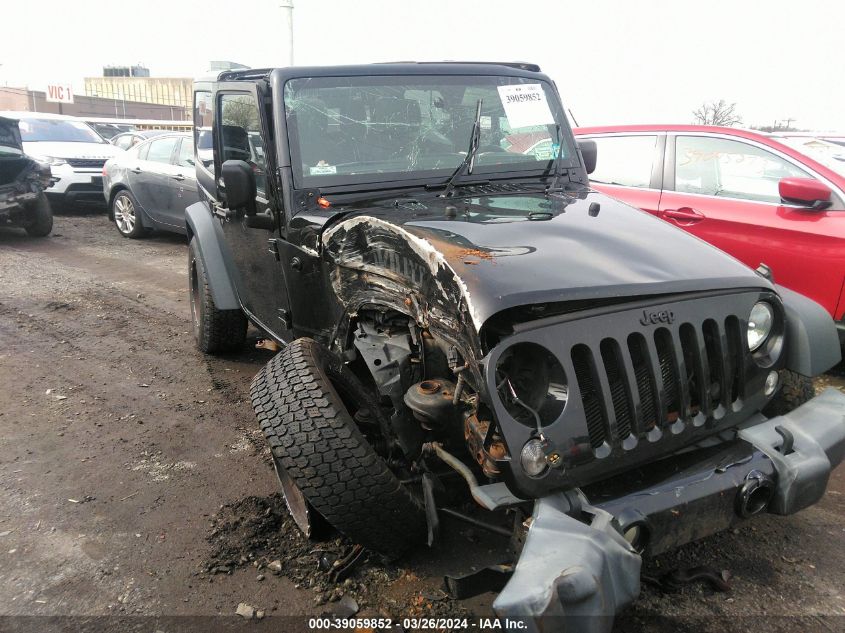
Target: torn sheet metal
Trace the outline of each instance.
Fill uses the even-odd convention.
[[[424,296],[446,314],[464,308],[469,315],[476,330],[480,329],[482,319],[474,309],[469,290],[464,282],[447,261],[443,254],[427,240],[417,236],[394,223],[370,216],[355,216],[332,227],[322,235],[323,246],[338,266],[365,271],[384,276],[406,284],[411,289],[424,290],[427,284],[431,286]],[[345,288],[335,286],[339,296],[343,296]]]

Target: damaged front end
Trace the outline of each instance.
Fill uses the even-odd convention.
[[[27,156],[23,152],[18,121],[0,116],[0,223],[6,222],[14,224],[24,225],[27,220],[27,205],[33,204],[51,183],[51,171],[49,165],[43,164]]]
[[[398,214],[373,212],[340,218],[322,234],[321,247],[340,316],[331,344],[360,375],[366,375],[390,416],[375,449],[407,485],[417,485],[429,522],[429,544],[436,539],[443,483],[458,474],[476,503],[489,512],[513,513],[517,559],[511,579],[493,604],[498,616],[523,619],[537,630],[609,631],[614,613],[638,597],[641,556],[656,554],[722,530],[761,512],[789,514],[815,503],[824,492],[830,471],[845,453],[845,395],[831,390],[784,416],[767,419],[760,413],[776,392],[778,372],[786,366],[787,310],[773,286],[708,249],[698,251],[699,261],[721,276],[708,279],[693,278],[692,269],[666,273],[670,266],[645,265],[647,244],[638,245],[627,228],[599,218],[590,194],[556,200],[541,235],[521,217],[510,223],[486,216],[457,223],[445,203],[418,204]],[[750,313],[762,302],[771,308],[772,328],[766,343],[750,351],[746,336]],[[581,244],[591,244],[593,257],[610,259],[625,239],[633,265],[598,272],[583,265]],[[574,236],[572,252],[561,251],[559,242]],[[689,249],[707,248],[688,241]]]

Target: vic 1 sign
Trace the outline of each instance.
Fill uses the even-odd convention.
[[[74,103],[72,86],[69,84],[52,84],[47,86],[46,93],[46,101],[56,103],[66,103],[70,104]]]

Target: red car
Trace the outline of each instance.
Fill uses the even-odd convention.
[[[655,215],[707,241],[756,269],[762,262],[770,268],[776,282],[816,300],[832,314],[839,328],[841,341],[845,334],[845,147],[821,139],[789,138],[732,128],[685,125],[640,125],[574,129],[577,138],[594,140],[597,145],[597,167],[590,177],[594,188]]]

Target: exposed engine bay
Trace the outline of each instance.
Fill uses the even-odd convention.
[[[487,477],[495,480],[501,473],[500,463],[509,456],[503,439],[492,419],[489,409],[480,399],[478,379],[457,347],[427,329],[422,329],[407,316],[400,313],[373,311],[360,314],[353,335],[353,344],[358,356],[351,364],[371,375],[383,404],[392,411],[390,418],[391,427],[383,437],[390,438],[390,446],[382,446],[394,461],[403,460],[410,474],[420,474],[425,445],[434,442],[464,457],[464,445]]]

